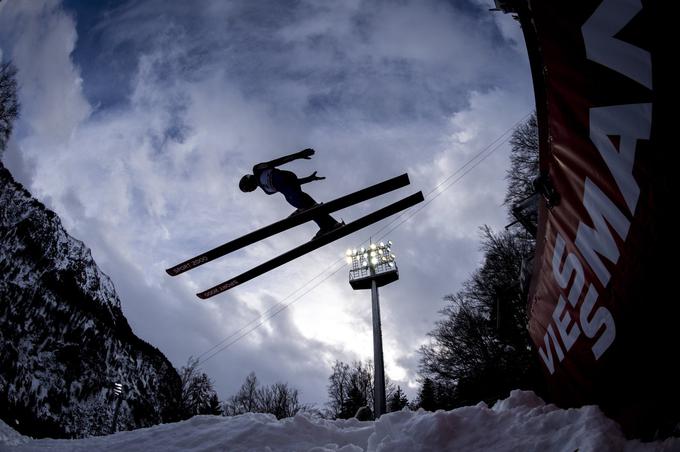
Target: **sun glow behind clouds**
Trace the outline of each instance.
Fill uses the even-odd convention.
[[[326,298],[326,306],[319,306],[314,303],[306,303],[304,307],[295,310],[294,315],[295,324],[303,336],[311,339],[315,339],[323,343],[336,345],[363,360],[372,359],[372,333],[361,320],[356,319],[347,312],[342,300],[333,300]]]

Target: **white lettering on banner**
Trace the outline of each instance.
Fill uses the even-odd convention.
[[[584,40],[587,58],[612,69],[641,84],[647,88],[652,89],[652,69],[650,53],[640,48],[615,38],[616,34],[626,25],[641,11],[642,7],[640,0],[604,0],[582,27],[582,33]]]
[[[644,103],[591,108],[589,112],[590,118],[590,138],[597,148],[612,174],[626,202],[631,214],[634,214],[639,195],[639,188],[633,176],[633,170],[637,139],[649,139],[651,129],[652,107],[651,103]],[[620,142],[618,152],[609,136],[620,136]]]
[[[554,320],[566,351],[568,352],[576,341],[581,333],[581,331],[578,325],[575,321],[573,322],[569,313],[565,311],[566,302],[561,295],[558,300],[558,304],[553,312],[553,320]]]
[[[590,284],[586,296],[580,310],[580,323],[586,336],[592,339],[604,326],[603,333],[593,346],[592,351],[596,359],[599,359],[614,341],[616,334],[616,330],[615,323],[610,311],[606,308],[602,306],[598,307],[591,320],[589,320],[598,297],[598,291]]]
[[[568,253],[562,272],[559,268],[564,254],[565,245],[565,241],[561,235],[557,234],[555,242],[555,249],[553,255],[552,264],[553,274],[559,285],[564,290],[567,286],[572,274],[575,274],[574,282],[568,296],[568,300],[573,307],[577,305],[584,283],[583,267],[577,257],[572,253]]]
[[[590,179],[586,177],[584,188],[583,203],[590,216],[594,229],[579,221],[575,244],[587,263],[597,276],[603,287],[607,286],[611,275],[598,255],[603,256],[613,263],[617,263],[619,256],[619,250],[607,224],[615,230],[621,239],[625,241],[630,226],[630,222],[616,206]]]
[[[592,351],[596,359],[600,358],[613,342],[616,335],[616,326],[610,311],[604,306],[594,308],[599,294],[591,283],[581,306],[576,311],[579,319],[574,319],[565,309],[567,303],[561,294],[558,298],[558,302],[551,316],[561,340],[564,345],[564,351],[558,341],[552,325],[548,326],[544,339],[545,350],[539,346],[539,353],[551,375],[555,372],[554,353],[558,358],[558,363],[563,360],[565,353],[569,351],[579,338],[582,332],[590,339],[594,339],[601,330],[600,336],[592,347]],[[553,274],[561,289],[566,290],[571,280],[568,299],[573,308],[577,308],[584,286],[584,277],[582,264],[575,254],[569,253],[565,256],[566,243],[563,237],[558,233],[556,237],[552,261]]]
[[[548,325],[547,332],[544,337],[545,347],[546,351],[539,347],[539,353],[551,375],[555,370],[555,364],[553,358],[553,349],[557,354],[558,360],[561,362],[564,358],[564,353],[559,343],[552,327],[552,325]]]
[[[590,218],[585,221],[580,220],[572,246],[581,254],[583,261],[574,253],[566,253],[567,242],[561,234],[556,234],[552,259],[552,273],[563,294],[568,294],[567,299],[576,317],[568,312],[564,296],[560,294],[545,333],[543,343],[538,352],[551,375],[556,371],[556,363],[562,362],[575,343],[583,337],[594,340],[591,350],[596,360],[600,359],[616,339],[616,324],[610,310],[597,302],[599,293],[593,284],[585,279],[584,262],[605,289],[612,277],[602,258],[616,266],[621,253],[611,230],[625,243],[631,224],[629,218],[591,179],[585,176],[582,203]],[[589,136],[609,170],[629,211],[630,217],[634,217],[641,190],[633,175],[638,140],[650,139],[652,111],[651,103],[641,103],[594,107],[589,109]],[[643,8],[639,0],[604,0],[582,27],[587,58],[620,73],[650,89],[652,85],[651,56],[648,52],[614,37]],[[613,135],[619,137],[618,150],[612,139]],[[587,284],[587,291],[580,306],[579,302]]]

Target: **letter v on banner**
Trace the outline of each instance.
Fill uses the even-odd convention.
[[[612,69],[634,80],[648,88],[652,89],[652,77],[651,54],[645,50],[614,37],[642,10],[641,0],[604,0],[582,27],[581,31],[584,39],[587,58]]]

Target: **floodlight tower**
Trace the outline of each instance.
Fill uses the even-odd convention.
[[[373,341],[374,349],[374,415],[376,419],[386,412],[385,380],[384,371],[381,325],[378,288],[399,279],[398,270],[396,265],[395,256],[391,251],[392,241],[382,242],[378,244],[372,243],[366,248],[347,250],[347,261],[350,266],[349,279],[351,287],[355,290],[371,289],[372,301]]]

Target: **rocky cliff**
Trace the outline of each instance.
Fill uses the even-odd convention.
[[[0,418],[20,432],[35,437],[77,437],[109,433],[118,401],[114,388],[114,383],[121,383],[124,389],[117,422],[118,430],[143,427],[178,419],[180,380],[175,368],[159,350],[135,336],[122,313],[118,296],[110,279],[99,269],[87,247],[65,231],[58,216],[32,197],[0,163]]]

